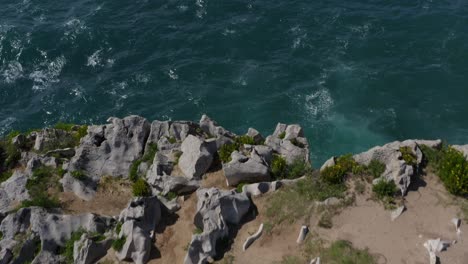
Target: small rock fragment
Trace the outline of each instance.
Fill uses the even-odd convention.
[[[243,245],[243,251],[247,251],[245,250],[256,240],[261,236],[263,229],[264,224],[262,223],[259,228],[257,232],[254,234],[248,237]]]
[[[391,212],[391,220],[393,221],[397,219],[406,209],[407,208],[403,205],[399,207],[398,208]]]
[[[303,242],[305,238],[309,231],[308,227],[304,225],[303,225],[300,230],[299,235],[296,242],[299,244]]]

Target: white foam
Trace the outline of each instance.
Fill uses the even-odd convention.
[[[9,63],[8,64],[7,68],[2,74],[4,78],[6,83],[13,83],[20,78],[23,77],[23,68],[21,64],[17,61],[13,61]]]
[[[94,68],[95,67],[100,65],[101,61],[100,55],[102,50],[100,49],[96,51],[91,55],[87,58],[87,62],[86,66],[90,66]]]
[[[308,113],[313,116],[316,117],[320,115],[327,114],[330,110],[334,103],[334,101],[329,91],[325,88],[322,88],[306,96],[305,101],[306,101],[305,105]]]
[[[177,74],[175,69],[170,69],[168,73],[168,75],[171,79],[176,80],[179,78],[178,74]]]
[[[41,63],[39,66],[35,67],[35,69],[30,75],[29,73],[29,78],[33,80],[33,85],[32,90],[43,90],[50,86],[51,83],[55,83],[60,81],[58,77],[60,76],[62,70],[66,63],[66,58],[62,55],[62,56],[58,57],[54,60],[50,61],[47,60]]]

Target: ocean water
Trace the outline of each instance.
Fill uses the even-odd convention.
[[[149,119],[198,120],[204,112],[232,131],[242,134],[249,127],[255,127],[266,135],[272,132],[277,122],[298,123],[304,127],[310,142],[313,162],[317,167],[331,155],[363,151],[375,145],[406,138],[442,138],[451,143],[468,143],[468,0],[414,0],[299,1],[234,0],[230,1],[198,0],[134,0],[86,0],[64,1],[40,0],[0,0],[0,134],[15,129],[23,130],[51,125],[59,121],[93,124],[102,123],[110,116],[141,115]]]

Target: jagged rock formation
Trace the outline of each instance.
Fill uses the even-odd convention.
[[[229,225],[238,225],[250,209],[251,203],[249,199],[245,193],[237,193],[234,191],[224,191],[214,188],[209,189],[199,189],[197,192],[198,201],[197,206],[197,211],[194,222],[197,227],[204,231],[200,234],[193,235],[184,263],[188,264],[197,263],[205,263],[212,259],[216,256],[216,245],[221,239],[226,238],[229,234]]]
[[[298,125],[288,125],[280,123],[277,125],[273,135],[267,137],[265,141],[265,145],[269,146],[276,152],[283,156],[287,161],[290,164],[297,160],[309,161],[309,145],[307,140],[304,136],[303,129]]]

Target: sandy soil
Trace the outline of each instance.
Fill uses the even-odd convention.
[[[202,187],[207,188],[215,187],[221,189],[225,189],[229,190],[234,188],[232,187],[227,186],[226,178],[222,169],[221,169],[213,171],[209,172],[208,172],[203,176],[202,185]]]
[[[408,193],[405,203],[408,209],[397,219],[391,222],[390,211],[384,209],[381,204],[369,199],[369,195],[357,196],[356,205],[345,209],[341,213],[333,218],[333,229],[324,229],[316,226],[317,219],[312,217],[309,223],[311,230],[310,234],[316,234],[328,241],[333,241],[342,239],[351,241],[356,248],[368,248],[371,253],[377,255],[379,263],[427,264],[429,260],[427,252],[423,245],[426,240],[440,238],[444,240],[453,240],[457,238],[451,219],[460,213],[458,206],[450,205],[452,199],[435,175],[428,175],[420,182],[418,187]],[[301,246],[295,243],[303,220],[301,219],[290,225],[287,224],[275,229],[272,235],[265,234],[250,247],[246,252],[242,252],[242,244],[249,235],[255,233],[260,224],[264,221],[262,214],[265,207],[266,196],[254,200],[260,215],[254,220],[244,225],[237,235],[231,249],[225,256],[231,255],[235,259],[234,263],[271,263],[279,261],[286,255],[301,255]],[[457,243],[439,255],[442,264],[468,264],[468,251],[467,236],[463,231],[467,225],[462,222],[462,234]]]
[[[110,180],[99,186],[95,196],[91,201],[86,201],[79,198],[71,192],[64,192],[59,194],[59,198],[63,206],[64,211],[72,214],[89,213],[95,213],[101,215],[114,216],[118,216],[122,210],[126,207],[133,196],[131,192],[131,184],[128,182],[120,180]]]

